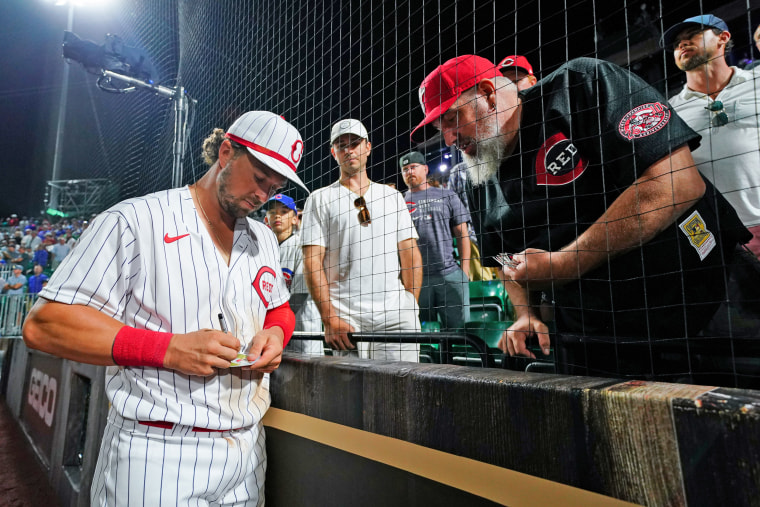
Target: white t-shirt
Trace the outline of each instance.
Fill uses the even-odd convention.
[[[370,214],[371,224],[365,227],[360,225],[354,201],[359,196],[336,181],[332,185],[313,191],[305,203],[301,236],[303,245],[317,245],[325,248],[324,267],[329,286],[331,301],[341,316],[363,331],[404,330],[414,331],[419,329],[417,304],[412,294],[406,291],[400,279],[399,242],[418,237],[402,195],[386,185],[372,182],[364,196]],[[409,318],[410,313],[415,315],[416,326]]]
[[[316,333],[322,333],[322,322],[317,306],[309,294],[303,271],[303,254],[299,231],[295,232],[279,245],[280,251],[280,258],[283,274],[291,294],[291,307],[294,311],[296,320],[295,331],[302,331]],[[324,355],[324,346],[322,341],[292,339],[286,348],[287,351],[301,352],[313,355]]]
[[[262,329],[267,310],[283,305],[289,297],[280,265],[277,240],[271,230],[263,224],[247,218],[237,219],[229,267],[217,250],[194,205],[188,187],[183,187],[128,200],[118,204],[96,217],[81,237],[77,246],[61,263],[40,295],[47,299],[63,303],[89,306],[130,326],[162,332],[185,333],[207,328],[221,329],[218,314],[223,313],[229,331],[246,344]],[[115,411],[126,419],[163,421],[212,429],[240,428],[258,424],[269,406],[269,375],[238,368],[226,369],[207,377],[187,375],[164,368],[111,366],[106,369],[106,393]]]
[[[722,102],[729,121],[725,126],[715,126],[712,119],[718,114],[705,108],[714,102],[708,95],[691,90],[685,85],[682,91],[668,101],[689,126],[702,136],[701,146],[691,153],[700,172],[709,179],[734,207],[745,226],[750,227],[760,224],[760,69],[747,71],[732,66],[734,73],[729,83],[714,99]]]

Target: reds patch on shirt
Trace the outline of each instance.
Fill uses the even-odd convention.
[[[580,155],[578,150],[572,142],[562,133],[557,133],[547,139],[538,151],[536,158],[536,181],[538,185],[563,185],[573,181],[583,173],[588,165],[587,161]]]
[[[624,115],[619,124],[618,129],[620,134],[629,140],[646,137],[660,131],[669,121],[671,114],[668,108],[659,102],[643,104],[634,108]]]
[[[264,306],[268,308],[271,301],[273,290],[276,278],[275,272],[272,268],[265,266],[260,268],[252,284],[253,287],[259,296]]]
[[[287,268],[283,267],[282,270],[284,279],[285,279],[286,286],[290,291],[292,283],[293,271]]]

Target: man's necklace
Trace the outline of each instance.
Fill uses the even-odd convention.
[[[200,200],[197,188],[198,188],[197,182],[194,186],[195,194],[200,208],[212,232],[216,238],[218,242],[219,248],[226,254],[226,250],[223,245],[224,244],[218,235],[216,228],[209,218],[203,207],[202,203]]]

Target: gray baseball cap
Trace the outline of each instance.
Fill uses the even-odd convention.
[[[367,130],[360,120],[352,119],[343,119],[333,125],[330,137],[330,144],[334,143],[337,138],[345,134],[353,134],[364,139],[368,139],[368,134]]]
[[[412,151],[402,156],[399,160],[399,165],[402,169],[406,166],[410,164],[417,164],[426,165],[426,161],[424,155],[417,151]]]

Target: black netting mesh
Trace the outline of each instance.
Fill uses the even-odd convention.
[[[214,127],[226,128],[244,111],[260,109],[280,113],[300,130],[306,147],[299,171],[308,188],[317,189],[335,181],[339,172],[328,148],[330,125],[344,117],[360,118],[367,126],[372,144],[369,178],[405,188],[398,170],[398,156],[413,147],[408,134],[422,118],[417,89],[425,74],[456,55],[474,53],[497,62],[510,53],[526,55],[540,79],[570,59],[584,56],[609,60],[629,69],[669,97],[682,88],[685,74],[673,65],[672,51],[663,51],[657,43],[664,29],[687,17],[711,11],[731,24],[735,47],[728,57],[729,65],[742,65],[759,54],[753,48],[752,33],[760,21],[760,8],[748,0],[690,0],[682,2],[528,1],[420,1],[368,2],[152,0],[148,1],[123,1],[113,30],[129,45],[145,49],[156,69],[155,81],[170,88],[180,83],[197,102],[191,107],[192,127],[185,150],[183,183],[193,182],[207,170],[200,157],[201,142]],[[67,137],[63,178],[109,178],[118,184],[122,199],[171,187],[174,110],[171,101],[142,90],[122,95],[102,94],[79,69],[73,76],[72,103],[81,105],[68,113],[69,128],[86,134]],[[459,154],[436,139],[424,146],[434,171],[459,161]],[[306,193],[292,186],[287,190],[302,207]]]
[[[730,56],[733,64],[752,56],[751,35],[755,15],[746,2],[687,2],[677,5],[649,2],[509,2],[285,2],[217,2],[162,0],[151,2],[122,2],[113,30],[128,44],[146,50],[156,70],[155,81],[170,87],[180,82],[198,103],[184,161],[184,182],[193,181],[204,169],[199,157],[200,141],[215,127],[227,127],[239,113],[252,109],[268,109],[282,114],[300,129],[307,147],[301,167],[308,186],[317,188],[333,180],[336,172],[326,142],[331,123],[342,117],[360,117],[368,127],[374,145],[370,173],[375,180],[402,183],[395,166],[398,154],[412,147],[407,134],[421,118],[416,89],[427,71],[458,54],[475,53],[496,61],[508,54],[521,53],[530,60],[540,78],[569,59],[582,56],[604,58],[629,67],[665,93],[681,85],[683,75],[656,45],[663,28],[695,12],[716,12],[747,30],[734,34],[737,46]],[[121,96],[102,93],[92,85],[94,78],[72,68],[72,81],[81,80],[73,88],[67,120],[87,135],[67,137],[62,178],[99,177],[115,179],[122,198],[170,187],[174,128],[172,102],[142,90]]]

